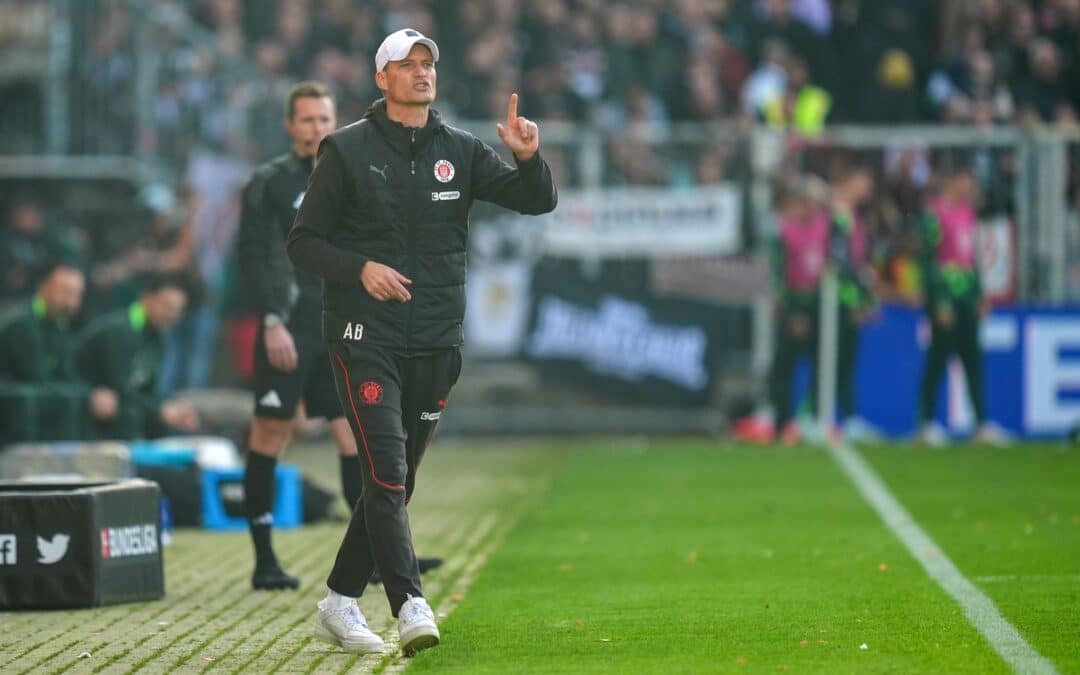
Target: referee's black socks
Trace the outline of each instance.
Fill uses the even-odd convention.
[[[271,536],[273,517],[272,512],[277,459],[253,451],[249,448],[247,453],[246,468],[243,481],[245,497],[246,512],[256,557],[256,569],[276,567],[278,563],[272,547]]]

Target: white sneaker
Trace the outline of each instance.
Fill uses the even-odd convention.
[[[1011,439],[1007,431],[997,424],[989,421],[980,425],[973,436],[972,440],[976,443],[986,444],[1000,447],[1008,445]]]
[[[399,610],[398,625],[401,649],[404,655],[411,656],[421,650],[433,647],[440,642],[440,634],[436,625],[433,612],[426,600],[422,597],[407,596],[407,600]]]
[[[944,430],[941,425],[935,422],[927,422],[921,427],[918,437],[920,443],[931,447],[940,448],[948,445],[948,438]]]
[[[881,431],[864,419],[860,417],[852,417],[845,421],[844,426],[844,433],[847,439],[854,443],[874,443],[879,442],[883,439],[883,435]]]
[[[354,602],[343,608],[322,609],[324,603],[320,603],[320,609],[315,622],[313,633],[315,638],[328,643],[340,646],[347,653],[381,653],[385,651],[385,645],[382,639],[369,629],[365,617]]]
[[[802,439],[811,444],[821,444],[827,441],[827,435],[825,427],[818,422],[817,418],[807,415],[800,415],[798,418],[798,425],[802,435]]]

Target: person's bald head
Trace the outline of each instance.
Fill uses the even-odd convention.
[[[75,267],[67,264],[57,264],[49,271],[40,284],[37,293],[44,303],[46,314],[50,319],[68,320],[75,316],[80,310],[85,288],[85,278],[82,272]]]

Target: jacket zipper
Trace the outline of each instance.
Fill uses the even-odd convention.
[[[406,349],[410,349],[412,340],[414,308],[414,304],[411,300],[408,304],[408,314],[406,328],[405,343]],[[407,245],[408,255],[412,255],[414,251],[413,232],[414,234],[414,215],[410,213],[406,223],[407,235]],[[410,150],[410,174],[415,177],[415,154],[416,128],[411,131]],[[412,269],[409,269],[405,272],[407,276],[412,274]],[[412,205],[407,204],[406,208]]]

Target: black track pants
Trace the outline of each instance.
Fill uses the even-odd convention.
[[[462,367],[460,349],[448,349],[421,356],[404,356],[390,349],[357,343],[331,342],[329,348],[339,397],[356,439],[364,474],[363,495],[355,510],[326,585],[343,596],[360,597],[375,569],[379,571],[394,617],[408,595],[422,596],[420,577],[414,552],[406,507],[415,486],[416,473]]]

